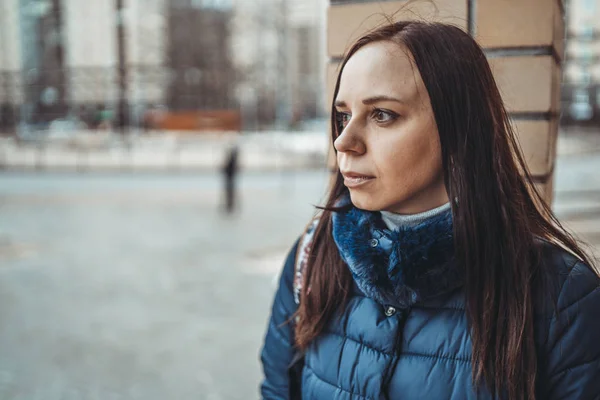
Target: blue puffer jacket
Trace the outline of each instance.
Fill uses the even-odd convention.
[[[471,381],[471,344],[467,324],[462,277],[452,260],[451,215],[441,216],[417,227],[391,232],[378,226],[376,214],[355,210],[334,219],[333,236],[343,259],[351,270],[355,284],[353,294],[341,318],[331,323],[324,333],[311,345],[301,362],[294,348],[293,328],[290,320],[297,307],[293,294],[294,266],[298,244],[294,245],[286,261],[275,298],[261,356],[265,377],[261,389],[262,399],[334,399],[347,400],[388,399],[492,399],[485,389],[476,394]],[[543,261],[551,266],[556,275],[554,284],[558,302],[556,311],[549,299],[536,307],[535,333],[538,350],[538,399],[600,399],[600,280],[590,268],[555,246],[546,243],[542,245]],[[300,364],[301,374],[293,373]]]

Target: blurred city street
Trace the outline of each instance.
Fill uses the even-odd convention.
[[[222,183],[218,175],[199,173],[8,173],[0,175],[0,304],[0,398],[8,400],[109,399],[257,399],[261,374],[258,355],[277,275],[287,251],[313,213],[312,205],[322,200],[327,175],[324,171],[304,172],[245,172],[240,178],[240,210],[229,216],[220,211]],[[585,238],[600,245],[600,150],[597,132],[560,138],[556,182],[555,208],[560,218]]]

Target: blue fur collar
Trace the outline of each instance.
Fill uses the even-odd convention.
[[[452,214],[450,210],[444,213],[413,227],[401,227],[397,230],[389,231],[382,223],[380,213],[365,211],[351,206],[348,210],[333,212],[333,237],[342,258],[349,267],[357,285],[365,295],[384,305],[393,305],[403,309],[431,297],[446,293],[462,285],[463,277],[454,258]]]

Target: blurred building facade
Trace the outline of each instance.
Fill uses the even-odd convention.
[[[567,38],[565,54],[563,95],[562,99],[563,105],[562,122],[568,124],[600,124],[600,3],[596,0],[568,0],[567,5]]]
[[[256,113],[258,118],[249,117],[248,120],[273,120],[288,121],[293,124],[301,119],[308,119],[323,116],[325,94],[323,90],[325,86],[325,13],[327,0],[262,0],[250,1],[237,0],[233,28],[233,44],[232,49],[237,68],[240,73],[240,84],[238,88],[238,97],[245,112],[249,114]]]
[[[119,111],[125,110],[127,124],[143,127],[149,113],[209,110],[236,110],[254,121],[247,126],[255,128],[278,121],[287,124],[298,118],[313,118],[322,111],[324,50],[320,39],[324,30],[324,0],[299,1],[267,0],[252,2],[241,0],[88,0],[3,0],[0,8],[0,132],[17,128],[34,129],[63,124],[66,128],[74,121],[89,126],[117,122]]]

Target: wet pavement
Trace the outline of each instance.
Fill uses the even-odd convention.
[[[324,191],[326,176],[324,172],[246,173],[241,180],[241,210],[229,217],[219,210],[221,183],[218,176],[203,174],[150,173],[146,174],[64,174],[4,173],[0,178],[0,399],[38,400],[70,399],[187,399],[230,400],[257,398],[261,373],[258,354],[274,289],[274,281],[286,252],[311,216]],[[568,151],[557,160],[555,209],[560,218],[582,237],[600,246],[600,153]]]
[[[258,353],[274,289],[274,278],[287,251],[312,214],[324,186],[324,174],[314,173],[287,175],[274,173],[242,177],[242,207],[236,215],[226,217],[219,209],[220,182],[217,177],[186,175],[0,175],[0,388],[0,399],[211,399],[257,399],[260,376]]]

